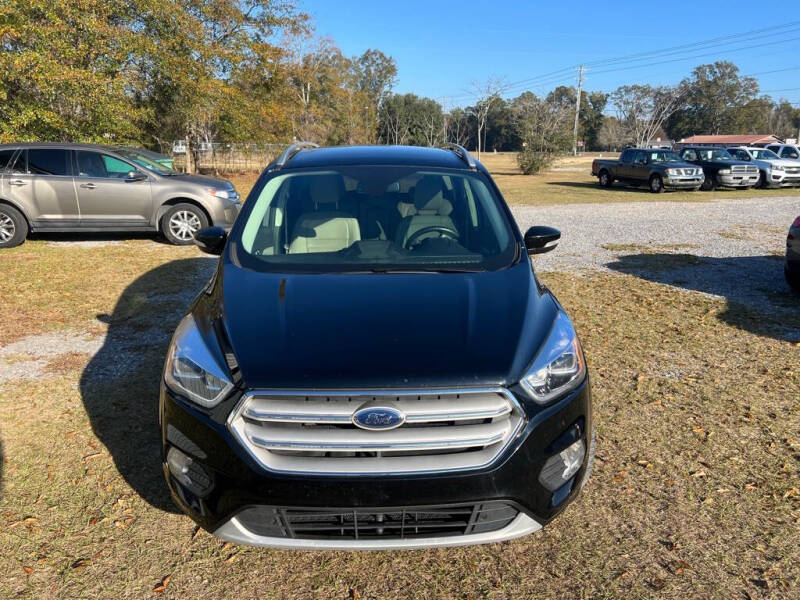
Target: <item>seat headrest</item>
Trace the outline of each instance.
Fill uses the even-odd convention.
[[[316,208],[324,204],[333,204],[337,206],[342,197],[344,185],[341,176],[334,174],[329,174],[325,175],[315,175],[310,178],[309,189],[309,195],[311,200]]]
[[[416,214],[428,214],[446,216],[452,212],[452,204],[443,196],[443,186],[441,177],[433,176],[424,176],[417,184],[414,190],[414,207],[416,210]]]

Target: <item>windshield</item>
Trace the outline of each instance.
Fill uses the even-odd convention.
[[[173,175],[178,172],[145,156],[134,151],[128,150],[119,150],[117,153],[144,168],[160,175]]]
[[[358,166],[284,173],[267,179],[248,201],[248,209],[235,252],[244,266],[261,270],[314,272],[393,271],[478,271],[499,269],[511,265],[518,255],[514,235],[497,199],[482,174],[395,166]]]
[[[755,150],[755,149],[750,151],[754,158],[763,160],[768,159],[772,160],[773,159],[778,159],[780,158],[777,154],[770,150],[766,149],[761,149]]]
[[[679,162],[683,162],[683,160],[678,153],[671,151],[662,151],[658,152],[651,152],[650,157],[650,161],[654,163]]]
[[[721,149],[697,149],[697,155],[699,160],[715,162],[724,162],[733,160],[733,158],[727,150]]]

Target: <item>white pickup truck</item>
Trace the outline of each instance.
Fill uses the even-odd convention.
[[[800,185],[800,161],[781,158],[773,150],[757,147],[746,147],[731,147],[727,150],[735,159],[751,163],[759,167],[760,175],[757,187],[787,187]]]

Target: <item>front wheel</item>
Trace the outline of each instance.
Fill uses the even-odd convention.
[[[717,188],[716,181],[713,175],[705,174],[705,179],[700,189],[704,191],[711,191]]]
[[[650,189],[651,193],[656,193],[656,194],[664,192],[664,187],[662,178],[658,175],[654,175],[650,180]]]
[[[0,248],[9,248],[17,246],[23,243],[27,236],[28,232],[28,224],[24,217],[18,210],[11,206],[4,204],[0,204]]]
[[[188,245],[193,243],[195,234],[200,230],[208,227],[208,220],[203,211],[193,204],[183,203],[174,206],[168,210],[162,218],[161,225],[161,230],[166,239],[171,243],[175,245]]]

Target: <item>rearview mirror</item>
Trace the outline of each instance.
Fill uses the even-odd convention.
[[[204,253],[215,255],[221,255],[227,240],[227,231],[221,227],[215,226],[198,231],[194,236],[194,242]]]
[[[546,226],[533,226],[527,230],[524,237],[525,245],[529,255],[542,254],[551,251],[556,247],[561,236],[560,231],[554,228]]]

